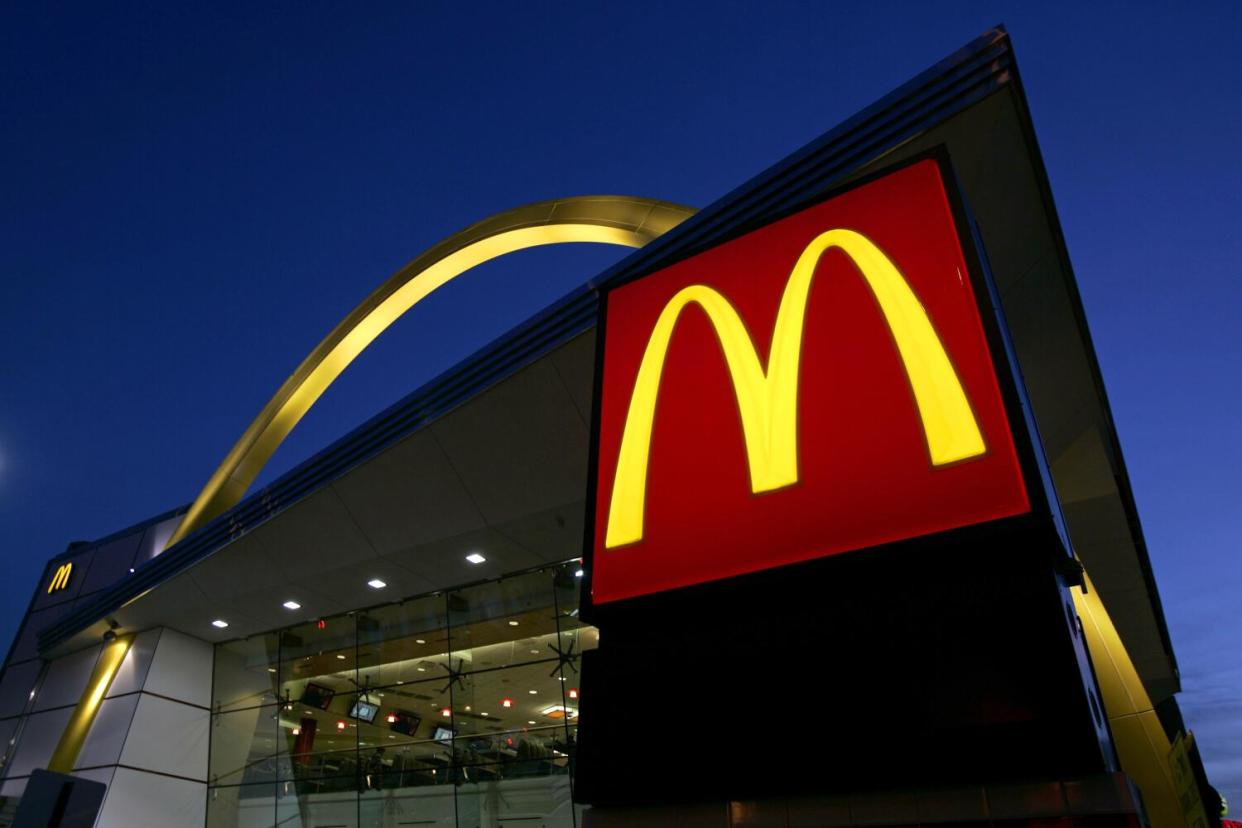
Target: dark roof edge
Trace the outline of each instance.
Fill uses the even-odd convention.
[[[1107,428],[1107,437],[1117,473],[1116,483],[1134,542],[1139,564],[1147,589],[1161,639],[1173,669],[1176,688],[1181,691],[1180,672],[1158,589],[1129,474],[1094,342],[1087,322],[1085,309],[1076,278],[1068,278],[1066,282],[1072,310],[1077,321],[1092,378],[1099,396]],[[1033,118],[1015,57],[1013,68],[1016,82],[1014,86],[1020,105],[1018,109],[1036,173],[1036,179],[1047,208],[1063,273],[1074,274],[1058,210],[1056,206],[1043,156],[1034,127]]]

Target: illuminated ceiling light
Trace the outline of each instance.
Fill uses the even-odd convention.
[[[502,708],[510,708],[513,706],[513,702],[511,698],[506,697],[502,701]]]
[[[571,688],[568,692],[568,697],[571,699],[578,699],[579,695],[577,688]]]
[[[441,715],[446,718],[450,717],[452,712],[450,707],[446,707],[441,710]]]
[[[529,652],[532,654],[539,654],[540,651],[537,649],[531,649]]]
[[[416,668],[418,672],[426,672],[426,668],[420,666]]]
[[[296,610],[301,608],[301,604],[293,600],[288,600],[281,605],[288,610]]]
[[[537,690],[533,689],[532,689],[528,691],[530,695],[535,695],[537,694]]]
[[[133,573],[135,572],[135,568],[134,567],[130,567],[128,571],[132,574]]]
[[[343,721],[339,721],[335,724],[338,731],[343,731],[346,727],[346,723]]]
[[[567,680],[566,679],[564,676],[560,676],[559,679],[559,681],[563,682]]]
[[[374,589],[383,589],[388,585],[383,580],[376,578],[368,581],[367,584],[370,587]]]
[[[420,645],[425,645],[426,643],[427,642],[423,639],[415,639],[416,643]]]
[[[477,565],[485,562],[486,558],[482,555],[476,552],[466,556],[466,560],[471,563]]]
[[[276,673],[276,668],[272,667],[268,667],[267,670],[270,673]]]
[[[471,705],[465,705],[465,711],[469,712],[473,709]]]
[[[487,712],[481,712],[479,716],[486,717],[490,714]]]
[[[535,725],[538,723],[534,720],[528,720],[528,725]]]
[[[390,724],[395,724],[397,721],[397,715],[391,713],[386,716],[386,721]]]
[[[579,578],[583,577],[584,575],[584,571],[583,569],[579,569],[574,572],[574,577]]]
[[[519,622],[516,620],[511,620],[507,622],[510,627],[515,627],[519,626]]]
[[[343,654],[337,654],[336,657],[339,660],[345,660],[346,656]]]
[[[221,629],[226,628],[229,626],[228,622],[222,619],[216,619],[211,622],[211,625],[217,628]]]
[[[555,705],[544,709],[540,712],[546,717],[555,719],[570,718],[576,718],[578,715],[578,711],[572,708],[568,708],[563,705]]]
[[[296,726],[291,729],[291,734],[298,737],[301,733],[301,727]]]

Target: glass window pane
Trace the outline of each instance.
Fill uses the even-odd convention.
[[[276,784],[271,782],[249,785],[213,787],[208,793],[206,828],[255,828],[275,825],[275,814]]]
[[[541,571],[495,581],[452,592],[448,597],[451,651],[455,671],[470,672],[556,658],[556,613],[552,571]]]
[[[213,706],[220,712],[275,704],[278,700],[278,635],[264,634],[241,640],[220,644],[215,649],[214,665]]]
[[[444,596],[429,596],[358,613],[358,677],[363,689],[395,686],[428,679],[434,675],[448,675],[442,668],[429,666],[428,661],[440,664],[446,663],[448,644],[446,602]]]
[[[272,781],[276,779],[282,709],[274,704],[214,715],[212,720],[209,780],[210,784],[233,785]]]
[[[20,715],[33,700],[34,688],[43,665],[43,661],[35,660],[12,665],[5,669],[0,680],[0,718]]]

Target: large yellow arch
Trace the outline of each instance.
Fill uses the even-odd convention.
[[[413,260],[375,290],[319,343],[258,414],[212,475],[167,543],[169,547],[238,503],[275,450],[326,389],[366,347],[404,313],[442,285],[475,266],[511,252],[544,245],[584,242],[640,247],[678,225],[696,211],[690,208],[658,200],[617,196],[585,196],[536,203],[500,213],[448,237]]]

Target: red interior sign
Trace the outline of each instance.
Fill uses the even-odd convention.
[[[1030,511],[1026,489],[954,219],[937,162],[925,159],[615,290],[608,295],[603,360],[591,584],[594,603],[605,603],[901,540]]]

